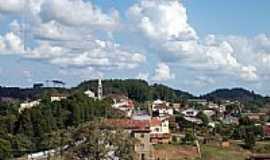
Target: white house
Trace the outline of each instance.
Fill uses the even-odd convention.
[[[170,133],[169,124],[169,120],[167,119],[156,118],[152,118],[150,121],[150,126],[151,134],[166,134]]]
[[[61,100],[68,98],[66,96],[62,95],[54,95],[50,97],[50,101],[52,102],[59,101],[63,101]]]
[[[166,116],[167,115],[173,115],[174,111],[173,107],[170,106],[169,102],[163,101],[162,101],[159,99],[155,101],[152,104],[152,111],[154,112],[158,112],[159,116],[162,117]]]
[[[120,110],[124,112],[125,112],[125,113],[127,117],[131,117],[134,109],[134,105],[133,101],[129,99],[124,99],[126,100],[122,100],[119,102],[114,101],[114,104],[112,104],[112,108]]]
[[[23,113],[21,112],[25,110],[25,109],[29,109],[39,105],[40,104],[40,100],[34,100],[36,101],[25,102],[20,104],[20,106],[18,110],[19,113]]]
[[[184,114],[184,116],[189,117],[196,117],[198,115],[199,111],[195,109],[191,108],[184,110],[180,113]]]
[[[193,123],[198,124],[202,124],[203,123],[201,119],[194,117],[184,117],[185,120],[190,122]]]
[[[157,117],[159,118],[152,118],[150,121],[150,139],[151,143],[155,144],[162,143],[169,143],[171,139],[171,136],[169,126],[169,120],[166,118],[161,118]]]
[[[95,93],[90,90],[87,90],[83,93],[86,95],[90,98],[96,98],[95,95]]]

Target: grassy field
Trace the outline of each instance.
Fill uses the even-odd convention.
[[[237,147],[223,148],[211,145],[203,145],[202,148],[202,160],[246,160],[246,158],[248,158],[250,153]]]

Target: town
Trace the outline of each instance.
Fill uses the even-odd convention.
[[[210,159],[213,153],[205,153],[215,149],[220,154],[226,153],[228,157],[238,156],[244,159],[265,159],[269,158],[270,134],[270,121],[269,111],[253,111],[244,106],[240,101],[234,100],[228,100],[212,101],[208,99],[198,98],[185,98],[177,100],[168,100],[161,96],[149,101],[137,101],[124,94],[118,93],[108,93],[108,81],[104,80],[105,86],[102,79],[91,81],[80,91],[84,98],[84,102],[80,102],[80,98],[73,102],[83,106],[88,100],[95,104],[105,100],[110,100],[107,104],[105,113],[100,115],[96,120],[83,116],[87,121],[72,122],[72,126],[76,126],[82,128],[80,124],[90,125],[91,128],[93,122],[100,132],[97,139],[103,143],[109,143],[104,146],[108,151],[104,153],[103,159],[122,159],[116,155],[117,151],[112,144],[102,139],[104,132],[114,133],[120,131],[129,139],[133,139],[136,141],[131,143],[131,150],[135,153],[129,159],[147,160],[202,159]],[[36,160],[43,159],[63,158],[72,148],[86,144],[87,139],[86,135],[81,135],[82,137],[68,141],[55,144],[46,150],[42,150],[38,152],[26,151],[25,155],[17,153],[19,155],[18,159]],[[41,107],[57,107],[61,103],[68,105],[72,105],[67,102],[70,98],[74,99],[74,93],[64,93],[56,92],[58,88],[53,87],[55,92],[47,91],[45,98],[28,100],[20,104],[17,111],[19,116],[30,112]],[[72,121],[77,118],[75,114],[86,114],[83,112],[89,112],[86,105],[81,113],[76,113],[75,108],[71,108]],[[87,155],[76,156],[76,154],[72,154],[71,159],[80,159]],[[34,87],[37,90],[42,90],[42,86]],[[92,118],[98,113],[92,113]],[[92,86],[87,87],[91,82]],[[69,132],[65,128],[65,132]],[[55,115],[56,117],[61,115]]]
[[[270,20],[270,0],[119,0],[0,0],[0,160],[270,160]]]

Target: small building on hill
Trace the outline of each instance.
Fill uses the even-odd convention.
[[[90,90],[86,90],[84,93],[87,97],[92,98],[94,98],[95,100],[96,97],[94,92]]]
[[[50,97],[50,101],[53,102],[57,101],[61,101],[67,98],[67,96],[63,94],[51,94]]]
[[[174,111],[173,107],[169,105],[171,104],[170,103],[165,101],[163,101],[159,99],[155,101],[152,104],[152,111],[154,116],[155,114],[153,113],[156,113],[159,117],[163,117],[169,115],[173,115]]]
[[[29,109],[30,109],[39,105],[40,104],[40,100],[34,100],[36,101],[25,102],[20,104],[20,106],[18,110],[19,113],[22,113],[24,110]]]

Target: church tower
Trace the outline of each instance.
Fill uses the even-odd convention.
[[[101,100],[103,96],[103,92],[102,83],[101,79],[98,79],[98,100]]]

